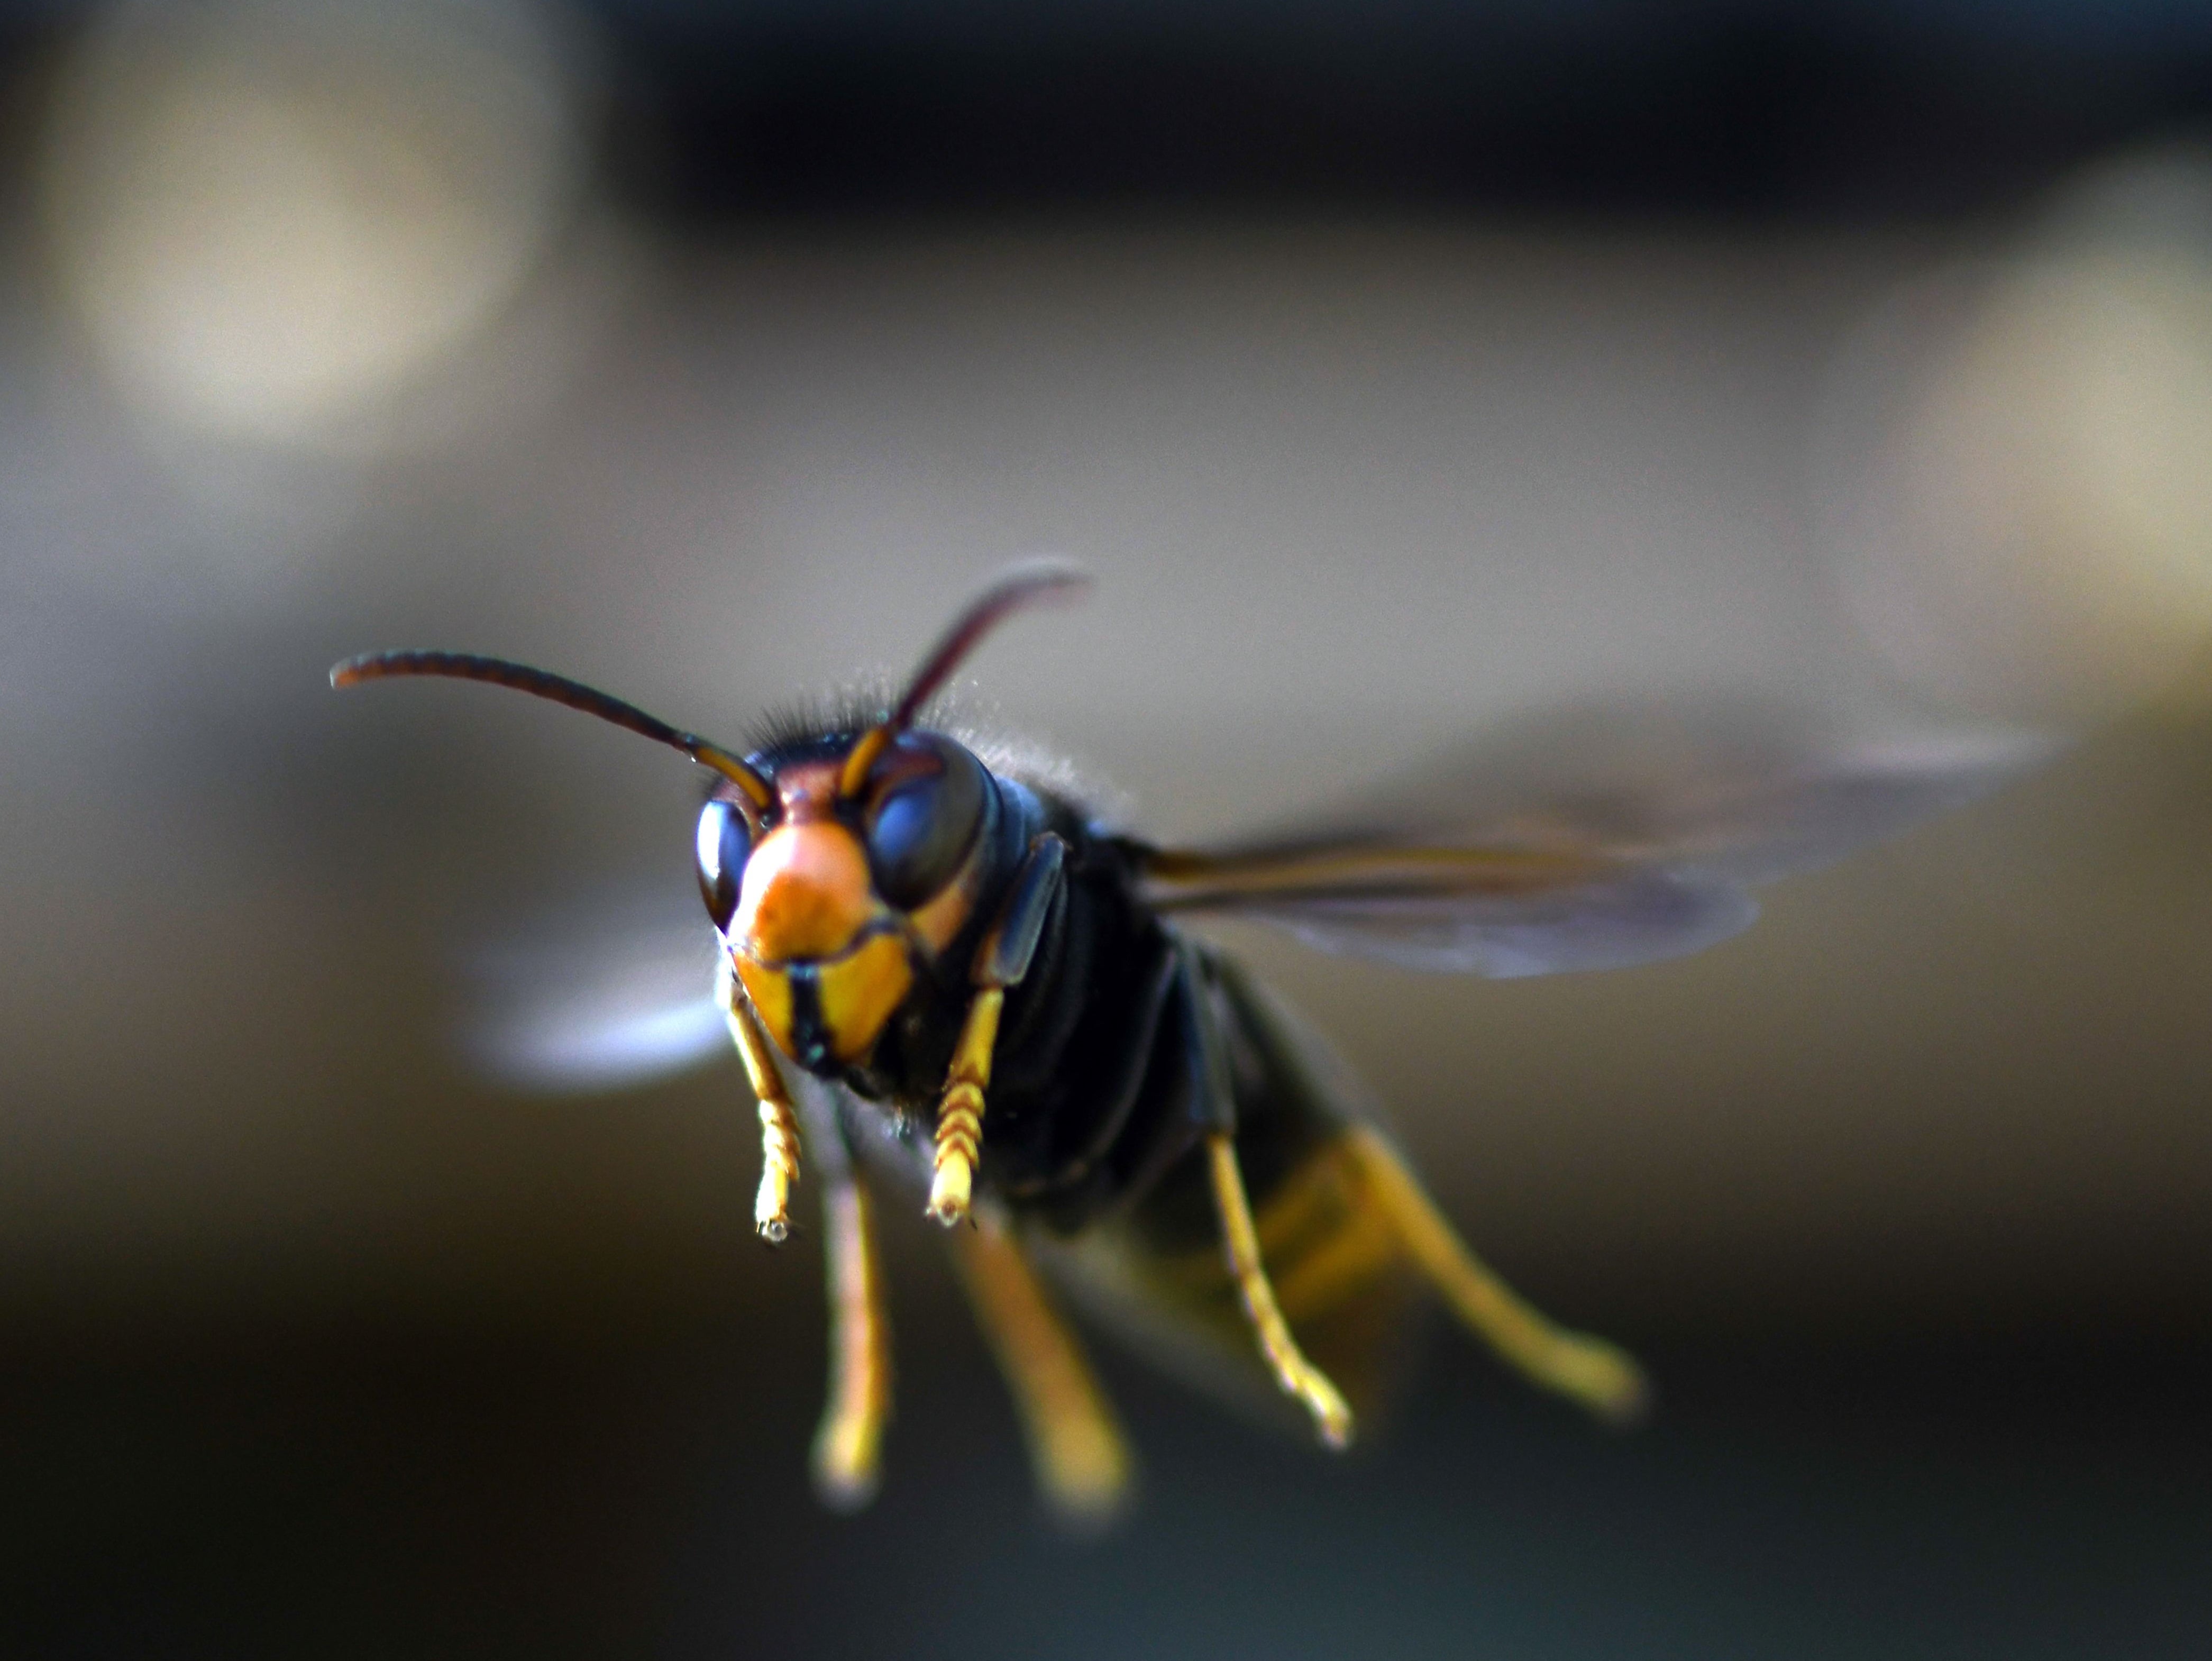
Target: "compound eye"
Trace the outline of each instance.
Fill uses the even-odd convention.
[[[696,860],[700,891],[708,913],[718,930],[726,930],[737,906],[743,869],[750,849],[750,830],[736,802],[718,799],[708,801],[702,809],[696,828]]]
[[[897,739],[880,765],[892,770],[890,780],[870,801],[866,816],[866,837],[872,876],[878,895],[889,904],[902,910],[915,910],[942,890],[957,873],[973,842],[983,816],[988,786],[982,765],[962,746],[931,734],[905,734]]]

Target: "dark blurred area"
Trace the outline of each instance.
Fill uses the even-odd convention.
[[[9,1655],[2195,1656],[2212,1616],[2212,13],[2190,6],[907,6],[219,3],[11,8],[0,36],[0,1649]],[[472,1075],[454,1029],[465,954],[560,911],[691,905],[692,780],[649,746],[480,688],[327,692],[331,661],[379,645],[453,645],[544,662],[715,735],[795,692],[908,660],[983,575],[1036,551],[1073,555],[1100,580],[1085,609],[1013,627],[975,666],[984,697],[1122,791],[1147,832],[1202,839],[1275,823],[1532,710],[1723,691],[1810,704],[1857,736],[2032,728],[2069,747],[2016,789],[1771,895],[1753,932],[1687,961],[1517,983],[1410,976],[1224,930],[1358,1066],[1470,1239],[1543,1304],[1638,1349],[1659,1381],[1654,1422],[1617,1439],[1527,1393],[1440,1322],[1394,1423],[1343,1462],[1268,1436],[1092,1335],[1145,1463],[1143,1500],[1112,1536],[1066,1540],[1031,1497],[1006,1393],[919,1216],[889,1225],[900,1397],[881,1500],[853,1519],[818,1511],[805,1481],[826,1343],[817,1242],[769,1252],[749,1232],[757,1137],[735,1066],[625,1092],[532,1098]]]
[[[2203,24],[2181,6],[2033,7],[2007,19],[1966,4],[1434,5],[1223,4],[1195,8],[1106,2],[1064,7],[613,8],[605,19],[639,76],[629,120],[637,182],[659,202],[699,220],[752,213],[1279,210],[1692,216],[1734,222],[1938,218],[2019,204],[2069,165],[2164,125],[2199,119],[2212,93],[2212,55]]]

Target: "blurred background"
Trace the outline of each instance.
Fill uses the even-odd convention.
[[[0,1634],[21,1656],[2177,1656],[2198,1653],[2212,1606],[2212,12],[2180,3],[1217,4],[319,3],[49,4],[0,11]],[[1152,834],[1208,838],[1322,806],[1476,731],[1559,705],[1719,694],[1790,699],[1873,741],[1933,725],[2071,740],[2034,780],[1770,897],[1759,928],[1696,959],[1514,984],[1419,977],[1227,934],[1367,1074],[1469,1237],[1544,1305],[1644,1354],[1661,1409],[1633,1437],[1597,1433],[1439,1327],[1389,1430],[1344,1462],[1276,1439],[1097,1344],[1146,1465],[1139,1509],[1107,1539],[1066,1541],[1032,1500],[1005,1394],[920,1219],[888,1220],[901,1393],[882,1500],[856,1519],[817,1510],[804,1469],[826,1362],[817,1250],[750,1238],[757,1139],[734,1064],[629,1092],[534,1098],[477,1077],[455,1038],[461,958],[551,915],[686,912],[695,780],[656,749],[522,700],[440,685],[331,697],[328,663],[380,645],[453,645],[543,662],[717,735],[792,693],[908,661],[984,574],[1045,551],[1093,569],[1091,601],[1010,629],[974,666],[981,697],[1111,784]]]

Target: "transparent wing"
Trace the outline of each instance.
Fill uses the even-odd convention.
[[[1693,952],[1741,930],[1758,915],[1753,887],[1812,868],[1977,798],[2050,757],[2058,744],[2045,735],[1994,730],[1926,732],[1876,740],[1850,738],[1781,711],[1713,706],[1585,709],[1533,721],[1457,751],[1320,828],[1211,854],[1152,849],[1147,861],[1147,898],[1164,910],[1233,914],[1279,925],[1317,949],[1379,958],[1407,968],[1506,977],[1624,966]]]
[[[1613,879],[1577,885],[1548,896],[1491,897],[1477,894],[1288,899],[1243,909],[1247,915],[1284,928],[1303,943],[1322,952],[1364,957],[1425,972],[1471,973],[1498,979],[1631,966],[1698,952],[1747,928],[1758,916],[1757,901],[1740,886],[1681,879],[1664,872],[1631,872]]]
[[[468,953],[463,960],[463,1045],[476,1065],[502,1083],[529,1091],[586,1092],[645,1085],[729,1052],[727,1029],[714,998],[715,935],[694,903],[679,908],[664,901],[605,900],[547,917],[530,928]]]

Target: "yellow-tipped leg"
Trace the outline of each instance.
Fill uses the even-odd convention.
[[[830,1393],[811,1451],[815,1486],[825,1502],[839,1509],[857,1509],[872,1500],[878,1482],[881,1440],[891,1408],[891,1380],[888,1327],[868,1196],[854,1181],[832,1182],[824,1196],[828,1291],[832,1319]]]
[[[981,1120],[1004,993],[994,986],[978,991],[970,1004],[949,1071],[947,1088],[939,1107],[935,1134],[934,1167],[927,1213],[948,1228],[966,1218],[972,1196],[975,1167],[980,1153]]]
[[[763,1137],[763,1167],[756,1200],[756,1226],[760,1237],[772,1244],[781,1244],[790,1232],[790,1196],[799,1170],[799,1132],[786,1085],[769,1043],[750,1012],[737,995],[733,977],[724,972],[722,1001],[727,1023],[758,1101]]]
[[[771,1244],[781,1244],[788,1236],[790,1229],[790,1196],[799,1174],[799,1147],[798,1123],[789,1103],[763,1098],[758,1106],[763,1137],[763,1172],[757,1192],[755,1214],[757,1233]]]
[[[1362,1126],[1347,1132],[1346,1140],[1374,1201],[1389,1220],[1404,1250],[1464,1323],[1533,1382],[1574,1399],[1601,1419],[1625,1425],[1639,1418],[1649,1396],[1644,1373],[1631,1357],[1604,1340],[1559,1328],[1523,1300],[1465,1245],[1394,1149],[1372,1129]]]
[[[930,1218],[948,1228],[965,1219],[972,1200],[974,1167],[979,1153],[983,1098],[980,1087],[964,1081],[951,1086],[939,1106],[935,1138],[934,1167],[927,1209]]]
[[[1131,1458],[1118,1424],[1073,1334],[1058,1314],[1018,1245],[987,1219],[981,1226],[954,1235],[955,1258],[981,1325],[1005,1375],[1020,1415],[1039,1488],[1056,1512],[1077,1525],[1096,1526],[1110,1520],[1127,1497]]]
[[[1335,1385],[1301,1353],[1280,1311],[1261,1257],[1256,1232],[1231,1135],[1216,1131],[1206,1138],[1212,1191],[1230,1267],[1261,1350],[1280,1387],[1306,1408],[1324,1445],[1340,1450],[1350,1445],[1353,1426],[1352,1413]]]

